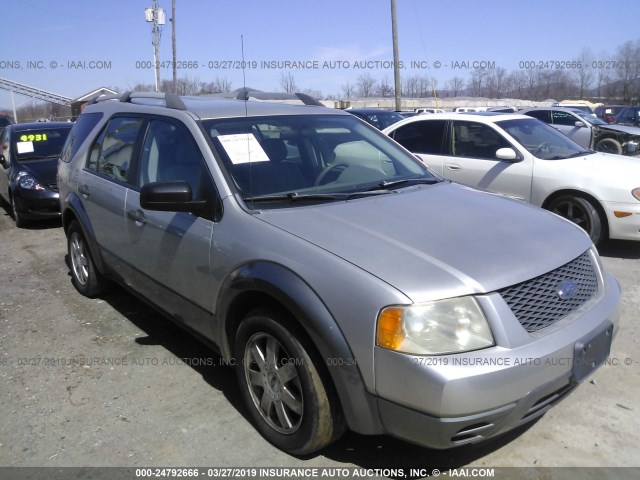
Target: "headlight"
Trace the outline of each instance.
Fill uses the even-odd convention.
[[[632,191],[632,195],[638,200],[640,200],[640,187],[633,190]]]
[[[494,340],[488,323],[476,301],[471,297],[461,297],[407,306],[393,306],[384,308],[378,316],[376,342],[378,346],[405,353],[424,355],[449,354],[481,349],[494,345]]]
[[[20,187],[24,189],[31,190],[43,190],[46,188],[40,184],[32,175],[26,172],[20,172],[17,178],[17,182]]]

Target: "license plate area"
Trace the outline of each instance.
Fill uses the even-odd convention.
[[[610,322],[606,322],[603,327],[596,332],[584,337],[575,343],[574,348],[574,358],[572,370],[573,381],[578,382],[582,381],[604,363],[607,359],[610,353],[613,334],[613,326]]]

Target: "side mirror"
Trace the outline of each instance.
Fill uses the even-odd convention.
[[[143,186],[140,191],[140,204],[143,209],[158,211],[178,212],[180,211],[196,213],[204,212],[208,203],[204,200],[192,200],[192,193],[190,185],[185,181],[181,180],[179,181],[155,182]]]
[[[583,128],[587,126],[581,121],[576,121],[574,125],[579,128]]]
[[[8,169],[8,164],[4,155],[2,154],[0,154],[0,165],[6,169],[7,167]]]
[[[514,149],[512,148],[501,148],[496,151],[496,158],[500,160],[513,161],[511,162],[520,161]]]

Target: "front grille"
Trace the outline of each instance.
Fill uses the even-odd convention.
[[[598,292],[598,279],[588,251],[576,259],[555,270],[525,282],[498,291],[502,296],[526,331],[532,333],[547,327],[562,319],[592,298]],[[561,299],[558,291],[560,286],[567,281],[574,281],[578,286],[571,298]]]
[[[49,184],[48,187],[52,191],[57,193],[59,191],[58,188],[58,184],[56,183],[52,183],[54,184]]]

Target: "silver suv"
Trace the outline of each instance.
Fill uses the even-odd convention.
[[[445,448],[481,441],[540,417],[606,360],[616,327],[620,294],[618,282],[604,270],[591,241],[580,228],[560,217],[522,203],[455,184],[437,177],[397,143],[348,113],[325,108],[206,98],[126,94],[87,106],[75,125],[64,148],[58,171],[61,207],[73,285],[85,296],[99,295],[109,278],[121,284],[214,347],[236,370],[241,392],[252,421],[263,436],[279,448],[297,454],[311,453],[337,439],[347,427],[364,435],[385,433],[430,447]]]

